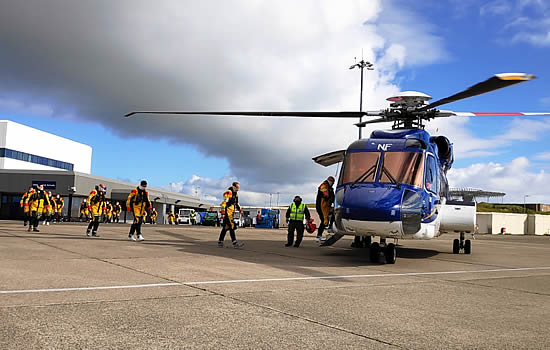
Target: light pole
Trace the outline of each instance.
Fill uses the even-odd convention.
[[[361,75],[360,96],[360,112],[362,112],[363,81],[363,71],[366,67],[367,70],[374,70],[373,65],[373,64],[363,59],[360,62],[353,65],[349,68],[350,70],[356,68],[360,68]],[[362,135],[362,127],[359,127],[359,139],[361,139]],[[362,116],[359,117],[360,124],[362,120]]]
[[[277,192],[277,207],[279,207],[279,192]]]
[[[529,195],[524,195],[524,213],[528,212],[526,210],[526,197],[529,197]]]
[[[270,210],[272,207],[272,193],[270,193]]]

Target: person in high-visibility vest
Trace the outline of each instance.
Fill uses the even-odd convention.
[[[34,189],[31,185],[31,187],[29,187],[27,192],[25,192],[21,198],[20,203],[20,207],[23,208],[24,212],[24,226],[27,226],[27,223],[30,223],[31,219],[31,214],[29,209],[29,205],[27,202],[27,198],[34,193]]]
[[[151,223],[152,224],[156,224],[157,212],[155,208],[153,208],[151,212],[151,217],[150,215]]]
[[[92,237],[99,237],[98,233],[97,233],[101,217],[103,213],[104,208],[106,199],[106,192],[107,190],[105,184],[101,184],[97,186],[96,185],[94,191],[93,189],[87,199],[88,205],[88,209],[92,216],[92,218],[89,224],[86,232],[86,236],[92,235]]]
[[[288,229],[287,242],[284,247],[291,247],[294,243],[294,247],[299,247],[301,243],[303,238],[304,228],[304,216],[308,220],[311,218],[309,210],[306,205],[302,202],[302,198],[300,196],[296,195],[292,203],[289,207],[286,213],[286,219],[288,223]],[[296,239],[294,242],[294,231],[296,231]]]
[[[175,215],[170,210],[168,213],[168,221],[170,225],[173,225],[175,220]]]
[[[150,203],[148,192],[146,191],[147,183],[145,180],[142,180],[139,186],[132,190],[128,197],[126,204],[127,208],[127,211],[132,211],[134,216],[134,220],[129,232],[128,239],[131,240],[136,241],[136,238],[134,238],[134,232],[137,236],[137,240],[142,241],[144,240],[143,236],[141,232],[141,226],[143,221],[147,214],[146,211],[150,211],[152,208],[151,201]]]

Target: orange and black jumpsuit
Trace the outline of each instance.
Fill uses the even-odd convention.
[[[316,209],[318,214],[320,218],[320,224],[317,235],[318,238],[322,237],[323,231],[327,227],[329,223],[329,219],[330,209],[335,200],[334,191],[331,185],[325,180],[318,188],[316,200]]]
[[[62,214],[62,210],[64,207],[64,201],[62,197],[58,197],[56,203],[57,201],[56,210],[57,208],[56,219],[57,222],[61,222],[63,217]]]
[[[151,210],[152,208],[151,202],[150,202],[148,193],[144,188],[143,190],[136,186],[129,195],[126,204],[128,211],[132,211],[134,216],[134,220],[129,233],[129,237],[132,237],[135,232],[138,236],[141,235],[141,226],[147,210]]]
[[[105,203],[105,191],[100,190],[99,186],[95,186],[97,187],[93,190],[92,190],[87,200],[88,206],[89,204],[88,211],[92,214],[92,218],[88,226],[87,231],[88,235],[92,230],[92,236],[96,236],[98,230],[100,219],[104,209]]]
[[[38,226],[39,218],[43,211],[48,211],[50,208],[50,203],[48,195],[44,191],[40,189],[36,189],[34,193],[27,197],[26,202],[29,206],[29,208],[31,215],[31,223],[29,226],[29,232],[31,229],[31,225],[36,232]]]
[[[31,188],[30,190],[24,193],[20,201],[20,207],[24,209],[24,226],[26,226],[31,220],[31,214],[27,200],[27,198],[35,192],[35,190]]]
[[[237,193],[231,185],[224,193],[224,199],[221,205],[222,213],[223,217],[222,230],[221,230],[218,242],[223,242],[226,234],[227,230],[229,230],[232,242],[236,242],[235,228],[236,228],[234,221],[233,222],[235,209],[240,212],[241,210],[240,206],[238,202],[238,197]]]

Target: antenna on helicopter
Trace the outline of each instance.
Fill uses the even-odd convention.
[[[373,65],[373,64],[369,62],[364,60],[362,56],[361,61],[349,67],[350,71],[351,70],[355,68],[360,68],[361,77],[360,92],[360,108],[359,112],[362,113],[362,109],[363,91],[363,71],[366,67],[367,70],[374,70]],[[362,126],[360,126],[359,129],[359,139],[363,138],[362,137]],[[359,118],[359,123],[362,123],[362,117],[363,115],[361,114]]]

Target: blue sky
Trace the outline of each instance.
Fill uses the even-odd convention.
[[[298,194],[312,201],[317,183],[336,169],[322,169],[310,161],[312,156],[347,146],[358,134],[350,120],[336,121],[253,120],[249,118],[197,117],[188,119],[141,117],[125,119],[121,116],[132,109],[237,110],[357,110],[358,104],[359,73],[347,69],[363,51],[366,59],[374,63],[377,70],[365,74],[365,110],[387,107],[385,98],[400,90],[420,90],[439,100],[500,72],[528,72],[540,77],[536,80],[440,107],[465,112],[523,112],[550,111],[550,69],[546,63],[550,49],[550,2],[533,0],[461,1],[426,1],[411,7],[406,1],[351,1],[346,6],[312,1],[271,3],[167,1],[154,6],[145,1],[119,1],[114,7],[107,1],[98,1],[94,7],[58,0],[48,6],[32,0],[22,4],[14,2],[5,7],[7,16],[0,26],[0,45],[5,53],[0,60],[0,119],[9,119],[93,146],[92,174],[130,181],[146,178],[152,186],[165,187],[217,201],[221,191],[237,178],[244,185],[242,199],[250,204],[264,204],[270,193],[280,192],[283,202]],[[550,190],[536,190],[548,183],[550,118],[485,117],[434,121],[427,129],[433,133],[443,133],[455,143],[456,161],[450,175],[451,185],[476,187],[507,192],[506,201],[521,201],[528,191],[534,201],[550,201]],[[533,188],[524,189],[522,181],[531,183]],[[66,16],[62,17],[55,8],[62,8]]]

